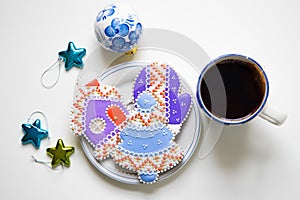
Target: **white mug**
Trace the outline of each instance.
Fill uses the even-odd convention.
[[[277,112],[273,110],[268,106],[266,106],[269,92],[269,82],[267,77],[263,69],[256,61],[251,58],[242,55],[234,54],[226,54],[215,59],[208,64],[204,69],[200,75],[197,86],[197,100],[200,106],[209,117],[218,122],[222,123],[226,125],[233,125],[242,124],[247,122],[258,116],[276,125],[281,125],[286,119],[288,115]],[[232,65],[230,62],[241,62],[247,65],[247,67],[252,68],[256,74],[251,76],[256,79],[260,79],[259,83],[263,89],[263,94],[261,98],[255,108],[249,113],[244,116],[237,118],[226,118],[228,117],[218,115],[208,108],[204,101],[203,96],[202,85],[207,74],[211,70],[217,66],[221,63],[226,63],[226,62]],[[215,83],[219,80],[220,87],[212,87],[212,89],[218,88],[218,97],[224,98],[217,103],[223,103],[222,108],[224,113],[228,112],[226,104],[227,99],[226,95],[230,94],[233,87],[228,87],[224,85],[224,78],[220,73],[219,77],[212,81]],[[247,95],[247,87],[242,87],[245,85],[240,85],[242,91]],[[241,79],[241,77],[235,76],[230,79]],[[238,102],[234,101],[238,104],[245,104],[245,102]],[[230,72],[233,68],[229,66],[231,69],[227,70]],[[234,80],[229,81],[235,83]],[[254,76],[261,76],[258,78]],[[209,91],[210,93],[215,91]],[[221,87],[223,83],[223,88]]]
[[[210,118],[213,125],[208,129],[200,150],[200,158],[205,158],[210,153],[217,142],[222,130],[222,125],[238,125],[246,123],[258,116],[270,122],[275,125],[281,125],[286,119],[288,115],[273,110],[267,103],[269,92],[269,81],[262,67],[254,60],[246,56],[235,54],[226,54],[215,59],[208,63],[200,75],[198,81],[196,94],[198,103],[206,115]],[[253,109],[249,112],[243,115],[236,108],[237,116],[240,114],[240,116],[235,118],[227,116],[231,108],[235,105],[230,105],[230,101],[226,102],[231,94],[232,90],[238,89],[242,93],[246,100],[252,99],[251,98],[247,99],[248,89],[243,83],[244,77],[235,72],[233,67],[242,67],[242,63],[246,66],[248,70],[254,71],[252,75],[248,77],[250,82],[253,77],[253,83],[258,83],[261,92],[257,100],[254,95],[255,103]],[[235,100],[236,107],[243,106],[244,102],[245,101],[239,102],[240,98]],[[226,66],[228,71],[222,70],[222,66],[225,66],[224,63],[228,63]],[[235,61],[239,65],[232,66]],[[240,80],[241,84],[235,85],[235,83],[239,83]],[[227,71],[227,78],[224,74]],[[230,74],[230,80],[228,78]]]

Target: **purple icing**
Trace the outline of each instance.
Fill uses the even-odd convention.
[[[169,93],[170,104],[169,123],[172,124],[181,124],[182,122],[185,118],[189,110],[191,102],[191,97],[188,93],[183,94],[178,97],[178,94],[180,86],[180,81],[178,76],[176,72],[171,68],[170,67],[169,87],[170,92]]]
[[[174,94],[178,94],[180,86],[180,83],[179,78],[176,72],[171,68],[169,68],[170,70],[169,82],[170,84],[169,88],[171,92],[172,91]]]
[[[137,78],[135,82],[133,90],[134,90],[133,93],[134,99],[137,99],[138,95],[142,92],[146,90],[146,67],[144,67]]]
[[[113,124],[106,114],[106,108],[113,103],[114,104],[120,106],[127,115],[127,112],[123,105],[119,102],[112,102],[108,100],[90,100],[88,103],[86,110],[85,130],[86,128],[85,134],[94,145],[96,145],[105,138],[109,134],[114,130],[116,126]],[[106,126],[102,133],[98,134],[95,134],[90,130],[89,125],[92,119],[97,118],[97,117],[101,118],[106,121]]]
[[[170,91],[169,95],[170,103],[170,107],[169,124],[180,124],[181,122],[181,112],[180,103],[178,99],[177,95],[176,95],[172,92]]]
[[[180,95],[178,99],[179,99],[181,110],[181,121],[183,121],[188,113],[188,112],[190,108],[191,100],[191,96],[189,94],[185,93],[181,95]]]
[[[191,97],[189,94],[185,93],[179,96],[179,97],[173,93],[171,91],[170,94],[170,112],[169,123],[172,124],[180,124],[185,118],[189,110],[191,102]]]
[[[190,107],[191,101],[191,96],[188,94],[182,94],[179,98],[178,95],[180,87],[180,81],[178,75],[174,70],[173,68],[169,67],[169,73],[167,72],[168,83],[169,83],[165,89],[169,92],[169,97],[165,99],[165,101],[170,100],[169,105],[169,111],[170,109],[169,116],[169,123],[172,124],[178,124],[182,123],[182,122],[186,116]],[[134,92],[133,90],[134,99],[137,99],[138,95],[142,92],[146,90],[147,84],[147,80],[146,73],[147,67],[144,67],[141,71],[136,80],[134,84]]]

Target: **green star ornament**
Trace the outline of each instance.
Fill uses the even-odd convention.
[[[65,69],[66,71],[70,70],[73,66],[75,66],[79,68],[81,68],[83,67],[83,63],[82,59],[85,55],[86,53],[86,49],[84,48],[76,48],[73,42],[69,42],[68,47],[69,48],[65,51],[63,51],[59,52],[59,57],[63,59],[65,63]]]
[[[71,166],[70,165],[70,160],[69,158],[71,155],[75,150],[75,148],[71,146],[69,146],[65,147],[62,139],[59,139],[57,142],[56,147],[51,148],[47,148],[46,150],[48,155],[49,155],[52,157],[52,161],[51,164],[53,168],[57,167],[60,164],[64,165],[67,167]]]

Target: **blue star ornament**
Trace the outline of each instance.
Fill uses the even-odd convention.
[[[63,51],[59,52],[59,56],[64,60],[65,64],[65,69],[66,71],[70,70],[73,66],[75,66],[79,68],[81,68],[83,67],[83,63],[82,59],[86,54],[86,49],[84,48],[76,48],[73,42],[69,42],[68,47],[69,48],[65,51]]]
[[[32,124],[22,124],[22,127],[23,131],[25,134],[21,140],[22,144],[25,144],[30,143],[37,149],[39,149],[41,140],[48,137],[48,131],[46,130],[41,129],[41,123],[39,119],[36,119],[34,123]]]

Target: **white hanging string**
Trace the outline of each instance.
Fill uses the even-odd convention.
[[[33,117],[36,115],[39,115],[43,117],[45,119],[43,119],[45,126],[46,127],[42,129],[49,131],[48,130],[48,123],[46,115],[41,111],[33,111],[35,112],[31,113],[27,120],[27,123],[33,124],[32,123],[37,119]],[[50,161],[44,161],[38,160],[35,156],[31,155],[32,158],[35,163],[43,164],[44,165],[53,170],[57,170],[59,168],[53,168]],[[48,134],[48,139],[50,139],[49,132]],[[60,166],[63,168],[63,165]]]
[[[58,83],[61,71],[61,69],[63,58],[59,57],[55,63],[45,70],[41,76],[41,84],[44,88],[49,89],[53,88],[57,83]],[[58,74],[56,78],[55,82],[49,85],[45,84],[44,81],[44,76],[50,71],[56,68],[54,67],[57,67],[57,62],[58,64]]]
[[[41,161],[37,159],[37,158],[32,155],[31,156],[34,161],[35,162],[41,164],[42,164],[53,170],[57,170],[60,168],[53,168],[51,164],[50,163],[52,162],[48,161]],[[63,165],[60,165],[62,170],[63,166]]]
[[[36,115],[41,115],[43,117],[43,121],[45,125],[44,124],[45,128],[40,128],[48,131],[48,120],[47,119],[46,115],[41,111],[33,111],[35,112],[31,113],[27,120],[27,123],[31,124],[36,120],[33,120],[33,116]],[[49,131],[48,133],[48,139],[50,139]]]
[[[55,169],[53,168],[52,168],[50,164],[52,162],[41,161],[36,158],[32,155],[30,156],[33,158],[34,162],[45,165],[46,166],[51,169]]]

